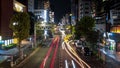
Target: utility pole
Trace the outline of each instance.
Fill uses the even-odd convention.
[[[105,12],[105,15],[106,19],[105,18],[106,24],[105,23],[106,26],[106,39],[108,39],[108,34],[107,33],[110,32],[110,27],[108,27],[109,25],[108,26],[109,22],[108,24],[109,19],[109,15],[110,5],[109,6],[110,2],[109,1],[105,1],[105,7],[104,5],[105,10],[104,8]]]

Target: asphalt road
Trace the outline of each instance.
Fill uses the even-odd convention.
[[[45,58],[43,59],[42,63],[41,63],[40,68],[45,68],[46,66],[51,66],[49,68],[54,68],[54,62],[55,62],[56,54],[57,54],[57,50],[58,50],[58,42],[59,42],[59,37],[58,36],[57,37],[55,37],[55,39],[52,42],[50,46],[50,47],[47,53],[46,53]],[[49,62],[48,64],[47,62]],[[50,59],[50,60],[49,59]],[[49,60],[49,61],[48,61]],[[48,68],[48,67],[47,67]]]
[[[19,68],[40,68],[40,67],[43,68],[43,67],[45,68],[49,68],[49,65],[50,65],[52,59],[53,60],[52,58],[54,57],[54,59],[57,59],[55,58],[56,54],[53,53],[57,53],[58,49],[56,49],[56,47],[54,43],[56,43],[54,39],[52,44],[50,45],[50,47],[48,47],[46,46],[46,47],[40,47],[38,51],[34,53],[34,55],[29,58],[23,65],[19,66]],[[54,62],[52,60],[53,66],[54,66],[54,62],[56,62],[56,60],[54,60]],[[45,67],[44,67],[44,64],[45,64]],[[41,65],[43,66],[41,67]],[[55,55],[53,56],[53,55]]]
[[[45,55],[47,52],[49,48],[47,47],[41,47],[43,48],[39,48],[39,49],[31,58],[30,56],[30,60],[29,58],[26,63],[22,66],[18,67],[21,68],[40,68],[40,65],[42,61],[45,56]],[[43,52],[43,53],[42,54],[42,52]]]
[[[68,68],[80,68],[80,66],[74,61],[73,58],[70,56],[70,54],[68,54],[68,52],[66,52],[65,48],[62,47],[65,45],[65,47],[68,48],[66,47],[66,44],[61,44],[61,46],[60,46],[60,60],[59,60],[60,63],[59,63],[59,68],[67,68],[68,67]],[[70,51],[67,49],[67,51]],[[62,43],[63,41],[61,41]],[[74,63],[74,66],[73,63]],[[70,53],[70,52],[69,53]]]
[[[103,62],[99,60],[96,56],[92,55],[94,56],[86,56],[79,51],[76,50],[76,51],[81,58],[83,60],[90,65],[91,68],[107,68],[109,67],[105,67],[105,63],[104,65]]]

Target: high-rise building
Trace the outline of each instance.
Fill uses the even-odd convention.
[[[72,24],[74,25],[76,20],[77,22],[78,20],[78,0],[71,0],[71,12],[69,16],[71,17],[71,21],[70,19],[71,23]]]
[[[79,17],[78,15],[79,19],[79,20],[84,16],[92,16],[91,11],[92,13],[91,4],[91,0],[79,0],[79,6],[78,10],[79,14],[78,13]]]
[[[96,6],[97,11],[96,9],[95,14],[96,23],[102,25],[104,24],[105,29],[103,29],[104,31],[111,32],[119,32],[120,34],[120,16],[119,18],[120,14],[120,0],[100,0],[95,2]]]
[[[50,2],[48,1],[44,1],[44,9],[50,9]]]
[[[44,9],[44,0],[34,0],[34,9]]]
[[[26,6],[15,0],[7,0],[9,1],[4,0],[0,0],[0,36],[2,36],[2,39],[12,39],[13,32],[12,31],[9,27],[10,21],[11,18],[15,11],[16,12],[23,12],[27,10],[26,7]]]
[[[110,4],[109,17],[109,23],[111,23],[110,30],[111,32],[120,33],[120,1],[118,0],[110,0],[111,6]]]
[[[48,0],[35,0],[34,3],[35,4],[34,7],[35,11],[34,9],[34,13],[37,18],[37,20],[39,20],[45,22],[49,22],[49,11],[50,5],[49,7],[50,4]]]
[[[54,23],[54,12],[50,11],[49,13],[50,21],[49,20],[50,23]]]
[[[34,0],[28,0],[28,12],[34,12]]]
[[[12,17],[13,13],[13,0],[0,0],[0,34],[2,37],[4,39],[12,37],[12,32],[10,28],[9,29],[10,18]]]

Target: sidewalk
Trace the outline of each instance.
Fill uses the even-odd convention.
[[[10,58],[9,57],[16,54],[17,52],[18,54],[18,49],[16,48],[11,48],[13,49],[5,50],[0,50],[0,63],[4,62],[4,61],[8,59],[6,58]]]
[[[27,60],[29,60],[31,56],[33,56],[42,46],[39,47],[39,44],[38,46],[34,51],[30,53],[28,57],[27,57],[18,64],[13,67],[14,68],[18,67],[16,68],[18,68],[25,64]],[[47,45],[50,45],[52,40],[53,39],[50,39],[42,43],[44,43],[48,46],[46,47],[50,47]]]
[[[110,50],[105,51],[104,49],[100,49],[101,52],[113,59],[118,62],[120,62],[120,54],[112,51]]]
[[[17,47],[14,47],[14,48],[7,50],[0,50],[0,63],[1,63],[7,59],[8,57],[16,55],[19,51]],[[26,45],[22,44],[22,48],[20,49],[23,51],[27,49],[25,48],[28,48],[30,44],[31,43],[27,44],[28,45],[24,44]]]
[[[102,59],[103,57],[107,68],[119,68],[120,66],[120,54],[115,52],[109,51],[111,50],[105,50],[104,48],[99,50],[101,51],[101,55],[102,53],[104,57],[101,56]]]
[[[1,63],[7,59],[7,56],[0,56],[0,63]]]

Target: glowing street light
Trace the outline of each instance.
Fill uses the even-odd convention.
[[[14,22],[13,24],[14,26],[19,24],[17,23],[19,22]]]

